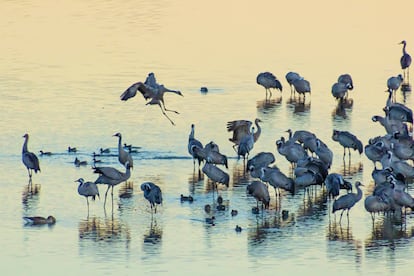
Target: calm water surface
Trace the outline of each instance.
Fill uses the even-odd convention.
[[[245,193],[246,185],[253,179],[243,173],[243,162],[236,160],[225,122],[232,120],[261,118],[263,131],[252,152],[269,151],[275,153],[277,165],[287,174],[291,173],[288,162],[276,152],[275,141],[286,134],[287,129],[307,129],[316,133],[336,153],[331,171],[345,174],[347,179],[364,183],[364,196],[373,190],[371,175],[373,164],[363,155],[352,154],[352,160],[343,162],[341,146],[331,140],[332,129],[347,130],[355,134],[366,144],[369,138],[384,134],[382,127],[371,121],[371,115],[382,115],[387,95],[385,91],[387,78],[400,73],[401,40],[408,40],[407,51],[413,54],[414,34],[410,18],[403,13],[414,8],[410,1],[395,1],[391,4],[374,1],[348,1],[346,5],[322,1],[286,4],[267,1],[228,3],[213,0],[205,3],[184,1],[73,1],[69,4],[52,1],[3,1],[1,10],[0,105],[2,112],[0,146],[1,185],[0,194],[2,273],[18,275],[53,273],[69,275],[86,274],[174,274],[251,273],[328,274],[404,274],[412,270],[414,214],[402,220],[381,217],[373,224],[361,201],[351,210],[349,222],[337,223],[319,186],[309,196],[285,194],[279,202],[271,191],[271,209],[259,215],[252,214],[251,209],[257,203]],[[107,186],[100,186],[101,199],[90,203],[89,217],[84,197],[78,195],[75,180],[80,177],[92,181],[96,179],[91,168],[92,154],[102,148],[111,148],[109,156],[99,157],[105,164],[123,170],[116,158],[117,139],[111,135],[122,132],[124,141],[142,147],[134,156],[135,165],[129,182],[115,187],[113,212],[110,204],[103,208],[103,196]],[[230,186],[220,192],[229,205],[226,211],[216,212],[216,226],[206,225],[203,205],[213,202],[211,185],[193,164],[187,152],[187,140],[192,122],[196,125],[196,137],[204,143],[215,141],[229,158]],[[144,80],[149,72],[154,72],[159,82],[183,92],[184,97],[169,95],[165,97],[167,108],[179,110],[180,114],[170,114],[177,126],[172,126],[156,106],[145,106],[145,100],[139,96],[123,103],[118,97],[132,83]],[[33,177],[33,185],[29,189],[27,173],[21,161],[21,149],[24,133],[30,133],[29,150],[37,153],[42,149],[56,154],[47,157],[39,156],[42,172]],[[329,90],[341,73],[351,73],[356,88],[351,93],[353,107],[339,110]],[[284,76],[288,71],[297,71],[311,82],[312,93],[301,106],[291,100]],[[139,187],[143,181],[153,181],[163,189],[164,203],[153,217]],[[257,73],[270,70],[283,82],[283,94],[275,92],[271,101],[265,101],[265,90],[255,83]],[[50,215],[58,219],[53,227],[28,227],[23,225],[22,216]],[[412,107],[412,95],[399,93],[398,100]],[[89,161],[89,166],[77,168],[73,163],[75,157]],[[180,202],[180,194],[191,194],[195,199],[194,203]],[[67,146],[78,147],[78,153],[66,153]],[[199,92],[201,85],[209,88],[207,95]],[[282,218],[281,210],[289,210],[289,218]],[[230,216],[230,209],[238,209],[238,216]],[[234,231],[236,224],[243,227],[241,234]]]

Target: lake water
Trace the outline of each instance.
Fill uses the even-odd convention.
[[[407,40],[407,51],[414,55],[414,31],[408,13],[414,6],[410,1],[379,2],[373,1],[339,3],[322,1],[278,3],[274,1],[208,1],[75,1],[68,3],[52,1],[3,1],[1,10],[0,105],[2,112],[0,143],[1,186],[1,273],[18,275],[56,273],[60,275],[157,274],[242,274],[259,273],[267,275],[276,273],[303,274],[408,274],[412,269],[414,215],[409,214],[403,220],[380,217],[373,223],[363,206],[363,199],[351,210],[349,220],[330,214],[331,204],[325,200],[323,188],[317,187],[308,196],[301,192],[294,195],[284,194],[278,202],[271,188],[271,209],[255,216],[251,210],[257,201],[246,194],[246,187],[253,179],[244,173],[242,160],[237,160],[225,122],[238,119],[262,119],[262,134],[250,155],[265,151],[274,152],[278,166],[287,174],[291,174],[287,160],[277,153],[275,143],[289,129],[306,129],[316,133],[335,153],[331,172],[343,173],[352,183],[361,180],[365,197],[373,190],[372,162],[354,152],[350,161],[342,161],[343,148],[331,139],[333,129],[348,130],[356,135],[366,144],[369,138],[386,133],[380,125],[371,121],[372,115],[382,115],[386,99],[386,79],[400,73],[401,40]],[[113,211],[110,204],[103,208],[105,185],[99,186],[101,198],[90,202],[89,216],[85,198],[78,195],[76,178],[94,181],[97,177],[91,168],[92,153],[110,147],[111,153],[102,159],[104,165],[124,170],[118,162],[116,132],[122,132],[124,142],[142,147],[134,155],[134,168],[127,184],[115,186]],[[211,184],[197,169],[187,152],[188,133],[193,122],[196,127],[196,137],[204,143],[215,141],[229,158],[230,186],[219,192],[229,205],[226,211],[215,211],[216,222],[214,226],[205,223],[204,205],[213,203]],[[180,114],[168,113],[176,125],[172,126],[157,106],[147,106],[140,95],[123,103],[118,97],[132,83],[144,80],[149,72],[154,72],[158,82],[182,91],[184,97],[165,95],[167,108],[178,110]],[[345,73],[353,75],[355,89],[350,93],[353,103],[351,108],[339,110],[330,90],[339,75]],[[311,82],[312,92],[303,104],[292,102],[285,74],[294,70]],[[33,176],[33,183],[29,187],[27,172],[21,160],[22,135],[30,133],[29,150],[38,154],[42,172]],[[140,188],[144,181],[153,181],[163,190],[164,203],[153,216]],[[275,91],[270,101],[266,101],[264,88],[256,84],[256,75],[264,71],[272,71],[284,85],[282,94]],[[54,226],[30,227],[24,225],[21,217],[54,215],[58,221]],[[413,107],[413,96],[398,91],[397,100]],[[194,196],[194,203],[180,202],[180,194]],[[75,156],[88,162],[86,167],[74,167]],[[39,156],[39,150],[54,152],[53,156]],[[68,146],[79,148],[77,153],[67,153]],[[238,216],[230,216],[230,209],[238,209]],[[289,210],[289,217],[282,217],[281,210]],[[208,87],[208,93],[199,93],[202,86]],[[236,234],[236,224],[244,229]]]

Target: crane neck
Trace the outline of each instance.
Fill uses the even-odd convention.
[[[404,55],[408,54],[407,53],[406,50],[406,44],[404,41],[403,45],[403,49],[402,50]]]
[[[253,138],[254,136],[254,139],[255,143],[258,139],[261,133],[261,127],[258,122],[259,121],[255,121],[255,125],[257,126],[257,130],[258,131],[254,132]]]
[[[22,153],[24,153],[28,152],[28,146],[27,148],[28,140],[28,136],[26,136],[25,139],[22,149]]]
[[[359,185],[357,187],[356,185],[357,193],[357,200],[359,201],[362,197],[362,191]]]
[[[122,147],[122,138],[121,134],[118,138],[118,150],[121,151]]]
[[[189,140],[195,139],[194,138],[194,127],[192,127],[189,135]]]

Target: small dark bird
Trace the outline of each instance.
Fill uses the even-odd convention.
[[[151,208],[151,212],[154,208],[155,214],[157,205],[162,204],[162,193],[160,187],[155,184],[151,182],[145,182],[141,184],[141,189],[144,193],[144,198],[148,200],[150,202]]]
[[[232,209],[231,212],[231,216],[236,216],[238,213],[238,211],[234,209]]]
[[[236,225],[235,230],[237,232],[241,232],[242,231],[242,227],[241,227],[238,225]]]
[[[185,196],[182,194],[181,193],[180,200],[182,202],[186,201],[189,202],[193,202],[194,200],[192,196],[191,195],[187,196]]]
[[[77,152],[77,148],[75,147],[70,147],[69,145],[68,150],[69,154],[71,152]]]
[[[45,151],[41,150],[39,151],[41,156],[49,156],[53,154],[49,151]]]
[[[56,223],[56,221],[55,217],[51,216],[49,216],[46,218],[38,216],[35,216],[31,217],[23,217],[24,220],[26,225],[46,225],[44,224],[52,225]]]

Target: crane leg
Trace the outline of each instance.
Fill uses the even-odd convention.
[[[165,106],[165,104],[162,100],[161,102],[165,111],[173,112],[177,114],[179,114],[179,112],[174,110],[167,109]]]
[[[107,194],[111,186],[109,184],[105,194],[104,207],[105,209],[106,204]]]
[[[168,116],[164,111],[161,104],[159,104],[161,110],[163,114],[172,124],[172,125],[176,125],[174,123]]]

